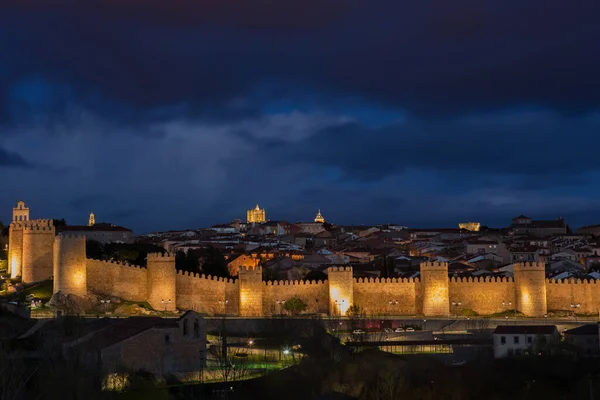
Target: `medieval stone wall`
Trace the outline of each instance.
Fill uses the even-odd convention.
[[[277,281],[273,282],[263,282],[263,289],[262,293],[263,299],[263,314],[268,316],[285,313],[285,302],[291,298],[296,297],[304,301],[307,306],[306,312],[311,313],[328,313],[329,309],[329,285],[327,281],[314,281],[310,282],[304,281]]]
[[[451,278],[449,281],[449,305],[451,315],[459,315],[466,310],[471,310],[482,315],[487,315],[497,313],[515,308],[515,287],[513,278],[478,278],[469,277],[467,278]]]
[[[262,270],[261,266],[251,267],[242,266],[239,271],[238,279],[239,291],[239,315],[244,317],[253,316],[259,316],[263,315],[263,293]]]
[[[417,293],[416,289],[419,284],[419,280],[409,279],[374,279],[360,278],[354,281],[354,302],[363,311],[368,315],[375,315],[379,314],[390,315],[417,315]]]
[[[22,245],[23,253],[21,270],[23,283],[30,283],[50,279],[53,274],[53,252],[55,236],[55,230],[52,220],[34,220],[24,223],[22,234]]]
[[[54,293],[60,292],[65,295],[71,294],[84,297],[87,293],[86,242],[85,236],[77,235],[60,235],[55,237],[53,252],[53,256],[54,264],[53,268],[54,272]]]
[[[125,263],[87,259],[86,263],[87,267],[87,276],[88,288],[96,293],[110,295],[121,298],[128,301],[143,302],[147,300],[147,269],[142,267],[132,265]]]
[[[547,305],[548,311],[564,311],[575,312],[581,314],[596,314],[600,313],[600,283],[595,280],[563,279],[565,280],[546,280],[547,300]]]
[[[239,315],[239,296],[238,283],[236,280],[189,273],[189,272],[178,271],[176,276],[177,294],[177,304],[179,309],[186,310],[193,310],[202,313],[217,315],[221,314],[232,315]]]
[[[8,271],[13,279],[22,275],[23,243],[23,222],[11,222],[9,229],[9,240],[8,263]]]

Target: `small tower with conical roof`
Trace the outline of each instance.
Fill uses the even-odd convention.
[[[92,226],[95,225],[95,216],[93,212],[90,212],[88,224],[88,226]]]

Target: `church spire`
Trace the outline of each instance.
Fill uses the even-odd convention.
[[[315,223],[325,223],[325,220],[321,213],[320,209],[319,209],[317,214],[314,220]]]
[[[95,216],[93,212],[90,212],[88,226],[93,226],[95,223]]]

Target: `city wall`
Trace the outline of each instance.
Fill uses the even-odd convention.
[[[600,312],[600,284],[594,280],[549,280],[545,278],[545,265],[541,263],[522,263],[514,265],[514,278],[448,278],[448,263],[431,262],[421,263],[419,279],[392,279],[354,278],[352,267],[332,267],[327,270],[328,280],[323,282],[289,281],[263,282],[261,266],[255,265],[240,265],[238,277],[227,279],[176,271],[174,255],[156,253],[148,255],[146,268],[122,263],[87,259],[85,250],[86,237],[76,235],[57,235],[50,220],[28,220],[28,208],[16,208],[16,216],[10,225],[9,254],[10,275],[27,283],[54,278],[54,293],[84,295],[89,291],[138,302],[148,302],[154,309],[169,311],[189,309],[212,315],[233,315],[247,317],[257,317],[285,314],[285,302],[296,296],[307,304],[306,313],[324,313],[344,315],[354,306],[366,315],[407,315],[444,316],[475,313],[485,315],[515,310],[529,316],[541,317],[552,311],[566,311],[581,314],[596,314]]]

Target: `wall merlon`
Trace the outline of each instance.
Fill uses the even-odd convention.
[[[447,269],[448,267],[448,263],[446,262],[424,262],[420,264],[421,269]]]
[[[150,259],[162,261],[174,261],[175,259],[175,255],[172,255],[167,252],[163,253],[148,253],[147,255],[147,259],[150,260]]]
[[[526,262],[522,263],[515,263],[514,265],[514,269],[517,270],[517,269],[522,270],[527,270],[534,269],[545,270],[545,263],[541,262]]]

